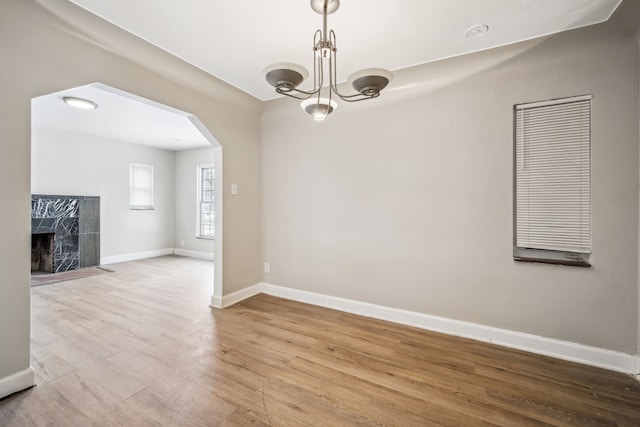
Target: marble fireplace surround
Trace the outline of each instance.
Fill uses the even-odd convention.
[[[55,273],[74,270],[84,267],[100,265],[100,198],[95,196],[39,195],[34,193],[31,197],[31,234],[39,234],[54,233],[54,252],[53,269]]]

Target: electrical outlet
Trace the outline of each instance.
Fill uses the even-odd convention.
[[[185,244],[184,240],[181,240],[181,246],[184,246]]]
[[[264,271],[265,273],[269,273],[270,271],[270,264],[266,262],[264,264]]]

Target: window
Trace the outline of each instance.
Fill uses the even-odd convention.
[[[215,172],[213,164],[198,165],[198,209],[197,232],[197,237],[206,238],[214,238],[215,222],[214,206],[215,196]]]
[[[591,251],[590,155],[591,123],[591,95],[518,105],[514,108],[515,134],[514,166],[515,190],[514,260],[522,261],[535,261],[570,265],[589,266],[589,255]]]
[[[154,209],[154,170],[152,165],[145,164],[131,163],[130,166],[130,209],[139,210],[150,210]]]

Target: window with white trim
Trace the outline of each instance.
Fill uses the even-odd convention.
[[[204,164],[198,166],[198,206],[197,229],[197,237],[204,238],[214,238],[215,224],[214,201],[215,203],[215,170],[213,164]]]
[[[154,169],[153,165],[136,163],[130,163],[130,209],[137,210],[150,210],[154,209]]]
[[[581,266],[588,266],[591,249],[590,149],[591,141],[591,95],[516,105],[514,109],[515,141],[514,160],[515,190],[514,259],[520,261],[532,261]]]

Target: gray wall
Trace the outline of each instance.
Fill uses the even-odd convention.
[[[174,238],[174,185],[175,177],[174,152],[49,128],[33,126],[32,133],[31,191],[35,194],[83,195],[101,197],[101,257],[106,257],[173,248]],[[129,167],[130,163],[152,164],[154,168],[154,210],[129,210]]]
[[[65,0],[30,1],[20,0],[3,0],[0,4],[0,91],[4,99],[0,109],[0,127],[3,131],[2,152],[0,159],[0,192],[3,198],[3,208],[0,213],[2,232],[0,249],[0,379],[29,368],[30,172],[30,102],[33,97],[95,82],[99,82],[195,114],[223,146],[225,181],[238,183],[247,191],[224,204],[224,294],[260,282],[260,252],[259,119],[260,103],[247,95],[91,15]]]
[[[176,202],[175,211],[175,238],[174,247],[183,250],[212,254],[214,245],[213,240],[208,239],[196,238],[197,198],[197,185],[198,181],[197,172],[197,166],[203,164],[214,163],[214,151],[213,147],[206,148],[178,151],[175,156],[176,175],[175,180],[175,198]]]
[[[292,99],[270,100],[261,118],[263,260],[270,263],[270,272],[262,277],[267,283],[570,341],[636,355],[638,334],[638,48],[633,38],[617,34],[602,25],[531,42],[399,71],[389,89],[377,100],[341,105],[324,123],[314,123]],[[512,256],[512,210],[513,104],[583,94],[593,94],[592,159],[593,265],[592,269],[513,262]]]

